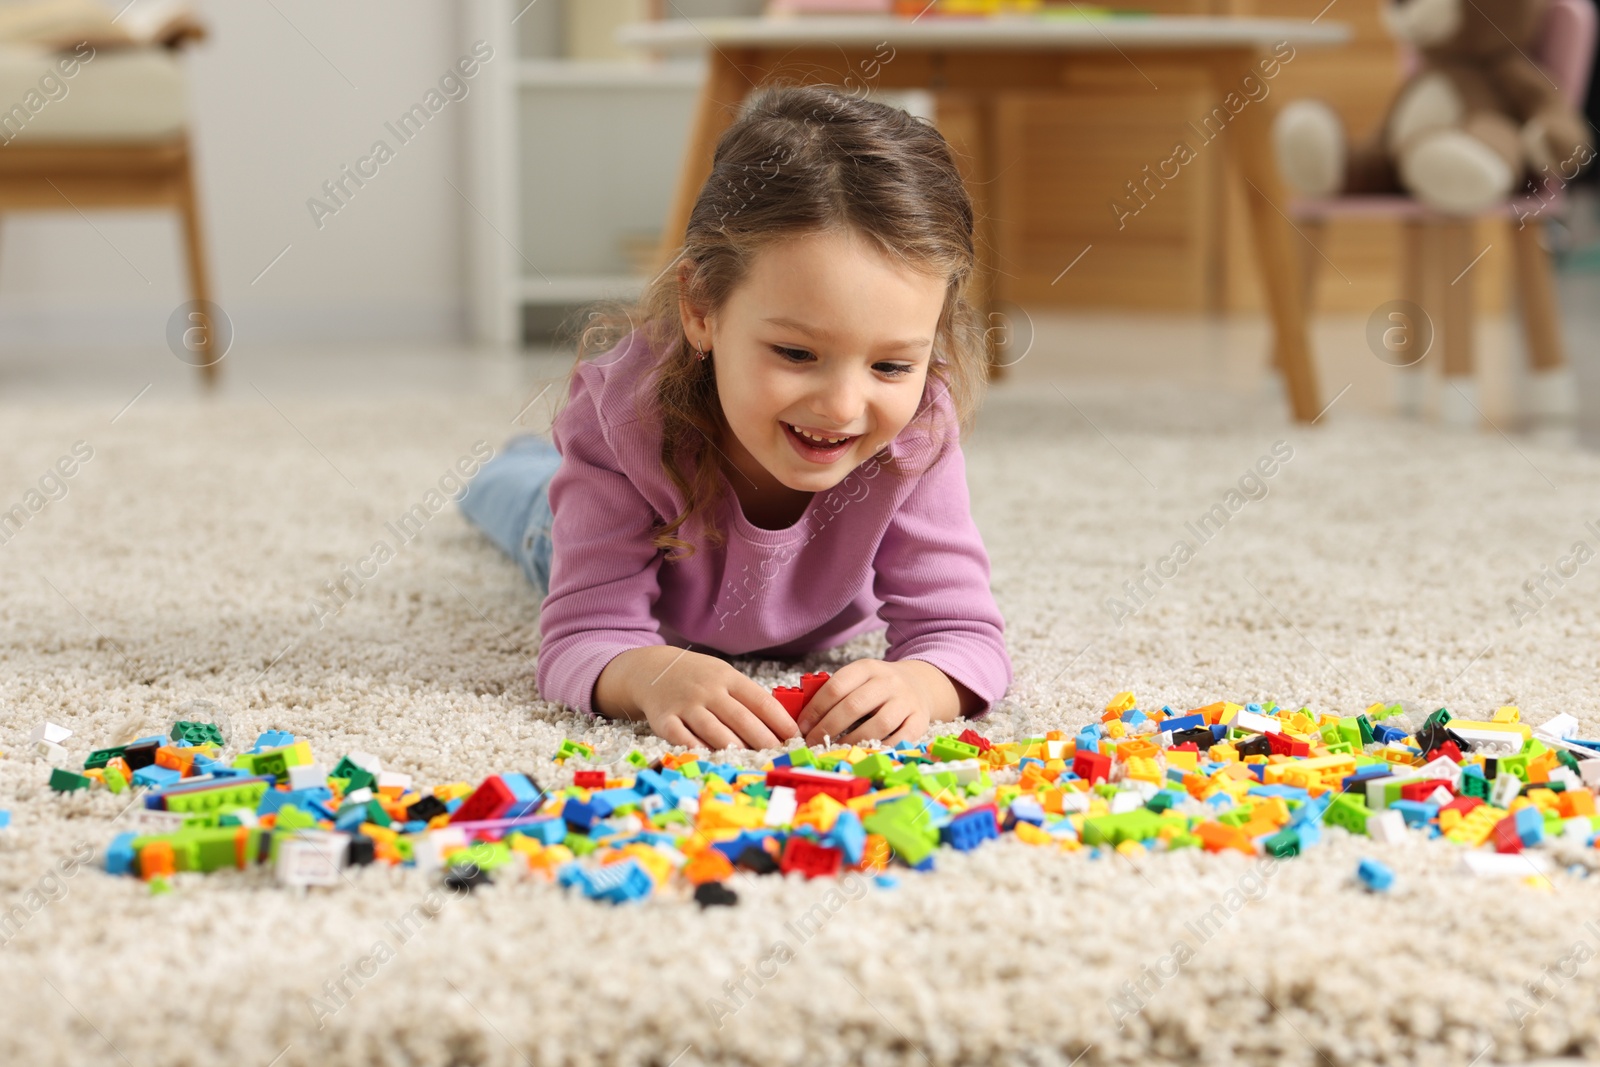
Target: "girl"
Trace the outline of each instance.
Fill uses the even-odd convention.
[[[919,738],[932,722],[984,713],[1012,680],[1001,616],[988,586],[988,558],[970,513],[958,432],[969,422],[984,374],[984,338],[964,294],[973,268],[973,212],[947,144],[930,125],[898,109],[816,87],[771,89],[755,98],[718,143],[714,166],[693,210],[681,256],[624,317],[633,330],[602,355],[588,332],[550,442],[517,438],[476,477],[460,506],[545,591],[536,682],[544,697],[613,718],[640,719],[676,746],[775,748],[790,738],[898,741]],[[794,721],[770,693],[719,656],[788,657],[835,646],[882,623],[887,625],[887,659],[854,661],[837,670]]]

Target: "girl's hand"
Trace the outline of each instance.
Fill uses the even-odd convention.
[[[769,691],[720,658],[668,646],[651,646],[622,652],[609,663],[595,686],[595,710],[616,718],[646,719],[655,733],[674,745],[715,749],[737,747],[757,749],[782,747],[783,741],[799,736],[794,720]]]
[[[922,736],[933,721],[949,721],[962,712],[966,697],[944,673],[930,663],[913,659],[894,662],[865,659],[851,662],[832,675],[801,712],[797,725],[808,744],[822,744],[825,738],[850,743],[874,739],[890,745]]]

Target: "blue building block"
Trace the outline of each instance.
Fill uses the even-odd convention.
[[[570,830],[563,819],[552,817],[515,828],[512,833],[526,836],[539,841],[546,846],[551,846],[562,842]]]
[[[1385,745],[1395,741],[1401,741],[1408,735],[1406,730],[1398,727],[1386,724],[1375,724],[1372,731],[1375,742]]]
[[[1543,814],[1538,808],[1530,806],[1521,809],[1514,813],[1515,827],[1519,837],[1525,847],[1535,847],[1542,841],[1544,829]]]
[[[1039,801],[1033,796],[1023,794],[1015,798],[1012,802],[1009,809],[1009,817],[1013,822],[1017,821],[1028,822],[1036,826],[1042,825],[1045,818],[1045,812]]]
[[[979,846],[984,841],[998,836],[993,813],[987,810],[981,810],[957,816],[940,831],[941,843],[961,851],[969,851]]]
[[[11,822],[11,815],[10,811],[0,810],[0,831],[9,827]]]
[[[161,788],[175,784],[180,781],[182,777],[181,772],[175,769],[161,767],[153,764],[134,771],[133,776],[133,784],[139,786]]]
[[[574,798],[568,798],[561,810],[561,816],[568,826],[577,831],[586,832],[590,830],[599,814],[591,803],[578,800]]]
[[[1375,860],[1369,858],[1365,858],[1360,861],[1357,871],[1357,876],[1368,889],[1375,892],[1387,891],[1394,882],[1394,875],[1391,869]]]
[[[138,835],[133,832],[126,832],[115,835],[106,852],[106,870],[108,874],[121,875],[130,873],[135,859],[135,853],[132,847],[132,843]]]
[[[1401,800],[1388,803],[1387,808],[1399,811],[1408,827],[1419,827],[1425,825],[1438,814],[1439,805],[1429,801],[1414,801]],[[1537,815],[1537,809],[1533,809]]]
[[[1165,720],[1159,725],[1162,731],[1174,733],[1197,727],[1202,727],[1206,725],[1204,715],[1195,714]]]
[[[866,833],[856,812],[847,809],[839,813],[833,826],[823,840],[823,845],[840,849],[846,861],[851,864],[859,863],[863,855],[866,837]]]
[[[295,736],[288,731],[276,730],[269,730],[262,733],[249,751],[253,754],[260,753],[271,749],[284,747],[295,743]]]
[[[357,829],[368,820],[368,810],[366,804],[348,804],[339,810],[334,819],[335,829],[346,832],[350,832]]]
[[[1149,720],[1143,712],[1136,708],[1133,708],[1121,714],[1121,721],[1127,725],[1132,726],[1137,726]]]
[[[607,817],[617,810],[631,805],[636,806],[643,802],[643,795],[630,788],[616,788],[597,792],[591,795],[589,802],[599,817]]]
[[[653,889],[652,879],[634,859],[589,870],[574,863],[562,867],[557,882],[565,887],[576,887],[590,898],[616,903],[641,899],[649,895]]]
[[[527,775],[518,773],[506,773],[500,775],[501,781],[510,788],[515,799],[509,808],[503,813],[502,818],[517,818],[536,812],[545,799],[545,794]]]

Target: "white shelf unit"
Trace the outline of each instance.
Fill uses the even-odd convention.
[[[494,60],[484,65],[483,100],[468,123],[467,225],[472,329],[477,341],[512,346],[522,340],[524,309],[531,305],[580,306],[595,300],[635,297],[647,280],[632,270],[623,245],[659,232],[673,191],[705,65],[699,61],[593,61],[554,58],[555,43],[539,41],[537,27],[518,23],[531,9],[524,0],[471,0],[464,26],[468,42],[484,39],[495,48]]]

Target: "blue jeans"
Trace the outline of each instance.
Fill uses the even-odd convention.
[[[457,504],[464,516],[518,564],[542,597],[548,592],[552,548],[551,537],[552,515],[548,494],[549,481],[560,465],[561,456],[548,439],[525,435],[509,439],[503,451],[481,468]]]

